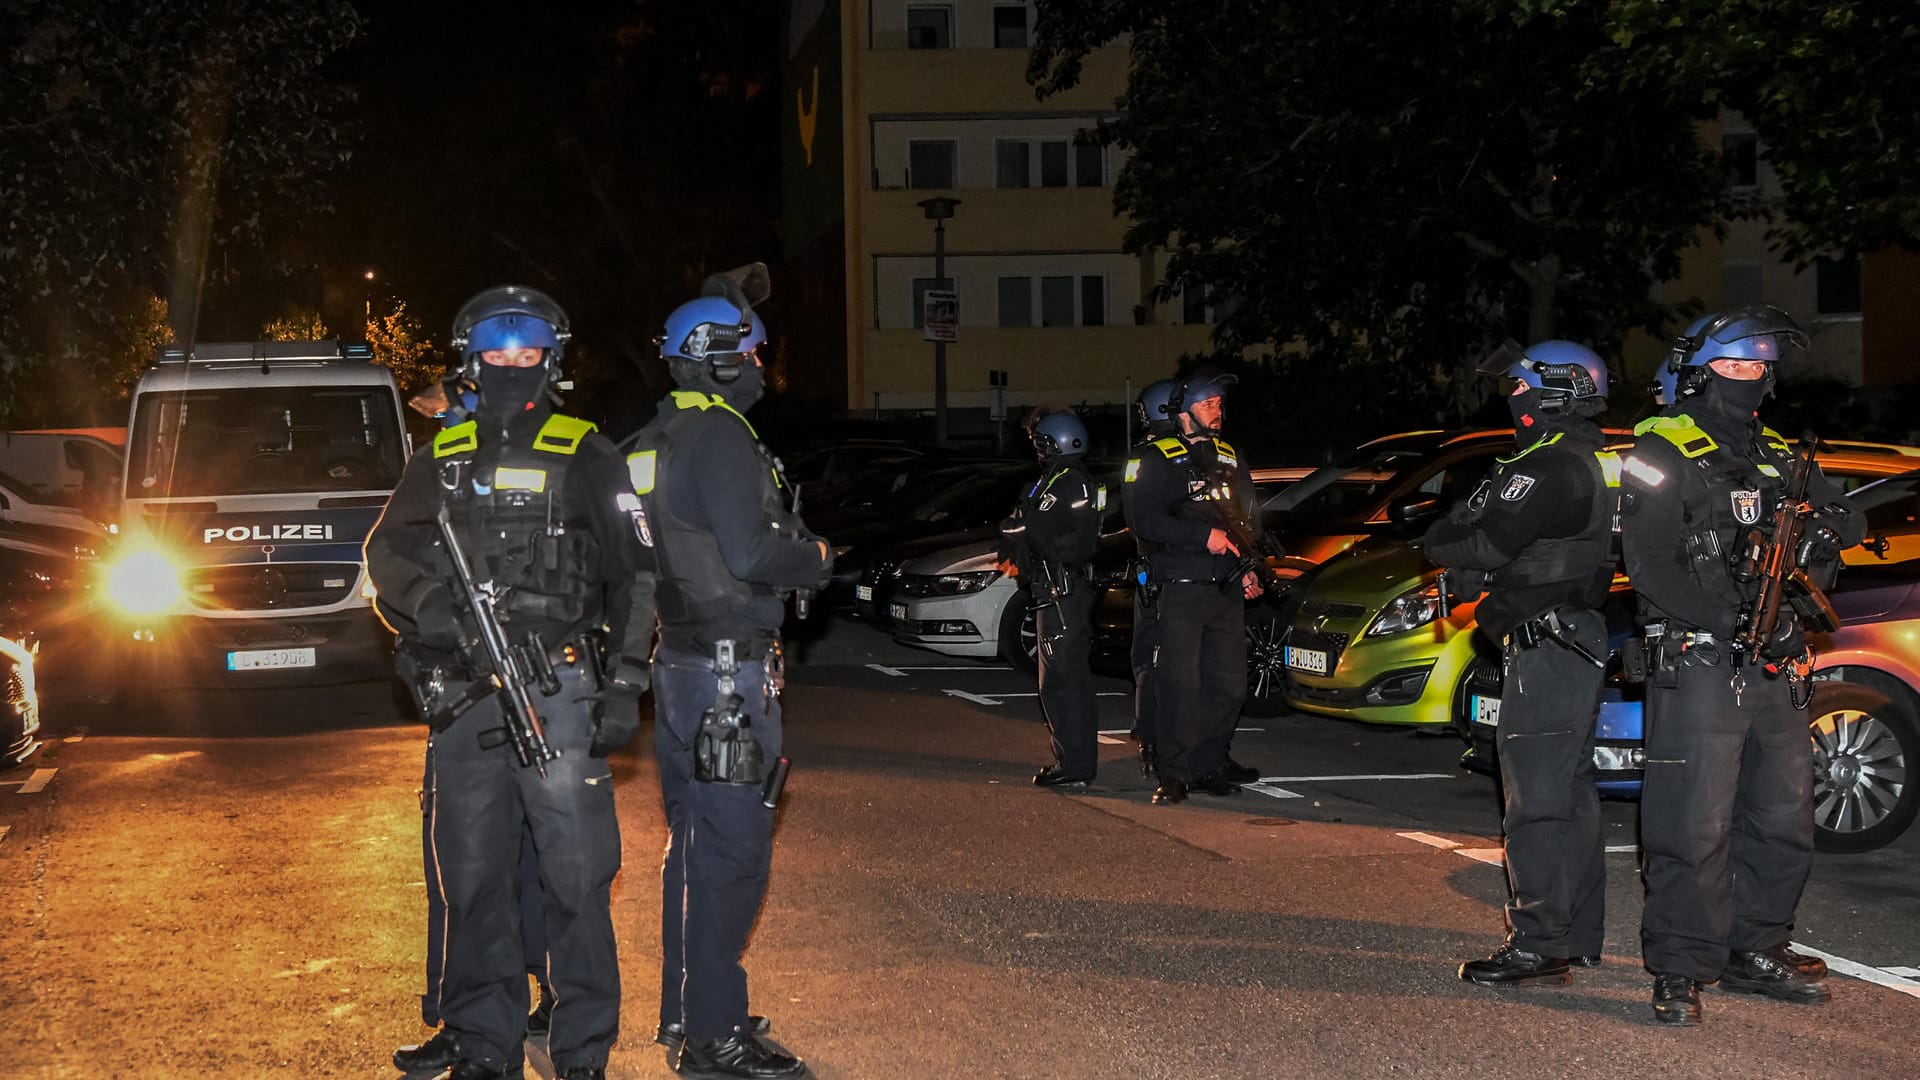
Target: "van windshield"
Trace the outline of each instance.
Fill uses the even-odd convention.
[[[397,485],[404,457],[392,391],[380,386],[196,388],[147,395],[140,398],[128,440],[127,497],[134,499],[308,492],[389,491]]]

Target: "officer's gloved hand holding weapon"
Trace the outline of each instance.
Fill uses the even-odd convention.
[[[1809,481],[1815,466],[1816,440],[1807,432],[1794,459],[1784,494],[1768,527],[1756,526],[1746,534],[1734,559],[1733,576],[1740,582],[1760,581],[1760,591],[1743,612],[1732,644],[1740,665],[1762,663],[1768,675],[1786,674],[1798,690],[1808,686],[1811,663],[1805,632],[1829,633],[1839,628],[1841,621],[1821,588],[1809,577],[1808,566],[1839,555],[1840,536],[1820,520],[1821,512],[1806,504]],[[1737,665],[1732,683],[1737,697],[1744,685],[1744,676]],[[1795,707],[1804,707],[1807,701],[1796,694]]]
[[[735,677],[739,671],[734,640],[716,642],[714,669],[716,677],[716,703],[703,714],[694,749],[694,777],[700,782],[762,786],[762,804],[770,809],[776,807],[790,767],[789,759],[780,756],[771,768],[767,766],[761,746],[752,733],[750,717],[740,708],[745,701],[737,691]]]
[[[1238,586],[1248,574],[1254,575],[1265,597],[1277,600],[1285,594],[1290,585],[1272,567],[1270,559],[1280,557],[1285,553],[1271,537],[1256,536],[1230,485],[1223,482],[1217,486],[1193,494],[1194,500],[1203,503],[1210,511],[1212,525],[1223,533],[1239,561],[1225,584],[1230,588]]]

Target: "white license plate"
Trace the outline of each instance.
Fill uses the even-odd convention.
[[[231,651],[227,653],[227,666],[229,671],[287,668],[303,668],[316,666],[316,649],[312,647],[302,648]]]
[[[889,618],[896,620],[905,620],[907,617],[907,606],[903,603],[891,603],[888,607],[888,612]]]
[[[1498,727],[1501,699],[1475,695],[1472,697],[1473,723]]]
[[[864,585],[857,585],[856,590],[856,600],[870,602],[873,600],[873,587]]]
[[[1329,657],[1327,651],[1304,649],[1288,646],[1286,650],[1286,664],[1291,669],[1314,674],[1326,675],[1329,669]]]

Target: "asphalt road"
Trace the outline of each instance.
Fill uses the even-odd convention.
[[[1453,967],[1498,941],[1504,887],[1492,782],[1457,770],[1453,739],[1295,716],[1245,723],[1234,752],[1271,778],[1241,796],[1156,808],[1122,738],[1106,746],[1096,789],[1074,797],[1033,789],[1027,780],[1046,755],[1031,682],[1006,669],[896,647],[863,627],[839,624],[792,669],[787,717],[794,772],[778,832],[772,892],[747,960],[756,1009],[774,1017],[773,1037],[833,1078],[1007,1077],[1724,1076],[1915,1076],[1920,982],[1920,831],[1875,854],[1819,857],[1795,940],[1841,959],[1830,1005],[1812,1009],[1708,991],[1702,1028],[1654,1027],[1638,957],[1634,804],[1606,803],[1610,871],[1607,963],[1565,988],[1497,991],[1460,984]],[[148,716],[50,704],[48,749],[0,779],[1,1076],[388,1076],[391,1048],[424,1036],[417,1008],[425,927],[417,802],[423,735],[377,686],[168,697]],[[670,1076],[651,1035],[658,1001],[656,860],[665,836],[647,734],[615,759],[626,864],[614,894],[627,1000],[611,1077]],[[1127,727],[1127,684],[1101,680],[1103,727]],[[553,1075],[536,1044],[528,1075]]]

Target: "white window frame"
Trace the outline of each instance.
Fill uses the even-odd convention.
[[[959,140],[952,138],[911,138],[907,140],[906,169],[907,187],[912,190],[957,190],[960,185],[960,155]],[[916,183],[913,174],[913,147],[918,144],[938,144],[947,146],[951,152],[950,184],[937,186],[924,186]]]
[[[914,3],[905,6],[905,13],[903,17],[903,28],[907,36],[905,46],[909,51],[918,51],[912,43],[912,13],[920,11],[938,12],[945,16],[947,45],[925,50],[930,51],[952,50],[957,47],[954,4]]]
[[[996,2],[993,6],[992,19],[997,19],[999,12],[1003,10],[1020,10],[1023,15],[1023,44],[1016,48],[1027,49],[1032,48],[1034,13],[1031,3]],[[995,22],[989,21],[989,33],[993,35],[992,46],[996,49],[1016,47],[1000,45],[997,38],[998,28]]]

